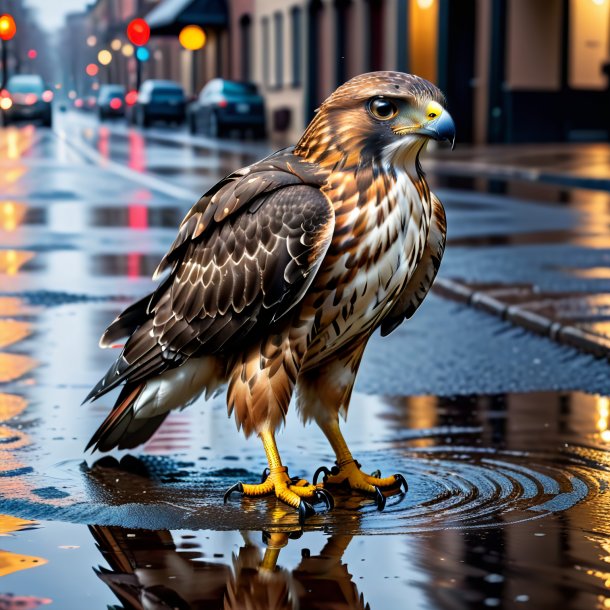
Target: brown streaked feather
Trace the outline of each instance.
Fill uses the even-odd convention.
[[[292,185],[308,185],[319,189],[324,183],[327,173],[314,165],[293,154],[291,149],[285,149],[257,163],[232,173],[208,191],[188,213],[182,223],[177,237],[155,272],[155,278],[172,265],[180,256],[181,247],[188,242],[198,238],[209,227],[222,223],[225,219],[239,211],[245,206],[250,207],[251,212],[256,211],[256,205],[251,205],[262,195]],[[263,200],[259,198],[259,207]]]
[[[268,159],[241,170],[222,181],[196,204],[183,222],[180,233],[160,267],[171,267],[171,272],[154,294],[140,301],[136,316],[131,307],[111,326],[109,336],[113,337],[138,322],[118,359],[85,400],[95,399],[123,383],[144,380],[183,363],[194,354],[211,353],[227,348],[235,341],[243,342],[286,314],[302,297],[315,276],[330,242],[334,225],[334,212],[330,202],[320,189],[326,174],[288,151],[282,151]]]
[[[428,240],[422,258],[413,275],[405,287],[387,316],[381,324],[381,335],[386,336],[398,327],[404,320],[412,317],[425,298],[433,283],[439,269],[445,248],[446,234],[446,218],[443,206],[440,201],[435,195],[431,194],[433,206]]]
[[[227,348],[235,338],[243,343],[245,327],[251,328],[253,320],[261,327],[282,317],[297,303],[313,279],[330,241],[334,224],[333,210],[326,196],[311,186],[299,185],[283,187],[263,196],[263,201],[254,212],[244,211],[245,218],[227,218],[222,225],[210,229],[206,234],[189,242],[179,260],[175,260],[171,285],[163,296],[156,296],[151,311],[154,338],[164,351],[179,352],[195,338],[200,348],[212,353]],[[129,361],[129,343],[125,351]],[[252,232],[248,230],[251,224],[256,229]]]

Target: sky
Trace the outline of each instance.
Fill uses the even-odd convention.
[[[92,0],[26,0],[26,4],[36,11],[39,25],[50,31],[55,31],[64,24],[65,15],[70,12],[83,10]]]

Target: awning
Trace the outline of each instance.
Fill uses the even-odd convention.
[[[198,25],[204,28],[228,28],[228,12],[225,0],[162,0],[145,18],[150,27],[152,36],[177,35],[187,25]]]

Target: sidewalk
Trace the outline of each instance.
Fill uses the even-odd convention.
[[[452,224],[452,202],[449,198],[448,264],[433,287],[438,295],[468,305],[583,352],[607,358],[610,354],[610,193],[610,145],[600,144],[517,145],[494,146],[457,149],[454,153],[440,148],[430,154],[432,158],[426,165],[432,178],[463,177],[510,183],[523,182],[560,186],[561,189],[538,189],[542,196],[536,203],[530,202],[530,213],[522,211],[528,202],[508,196],[501,203],[504,218],[494,224],[490,215],[483,222],[487,231],[478,238],[461,238],[460,232],[469,219],[472,225],[467,232],[471,233],[478,223],[476,198],[482,195],[473,191],[470,211],[453,212],[459,222]]]
[[[479,176],[511,180],[520,180],[538,182],[582,188],[606,190],[610,191],[610,144],[602,143],[573,143],[518,145],[504,145],[473,147],[466,146],[460,147],[458,143],[454,152],[441,147],[431,153],[427,166],[430,171],[442,175],[467,176]]]

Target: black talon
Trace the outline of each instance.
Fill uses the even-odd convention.
[[[315,472],[313,476],[313,481],[312,481],[314,485],[317,484],[317,480],[320,474],[323,473],[325,477],[330,476],[331,472],[327,467],[323,466],[320,466]]]
[[[305,523],[306,519],[310,517],[315,514],[315,511],[311,504],[301,499],[298,510],[299,514],[299,522],[302,526]]]
[[[327,510],[332,510],[335,505],[333,496],[325,489],[319,489],[314,492],[314,497],[318,500],[324,501]]]
[[[375,499],[378,511],[383,511],[385,507],[386,503],[386,499],[379,487],[375,486]]]
[[[409,492],[408,491],[408,485],[406,480],[403,475],[399,474],[395,474],[394,477],[399,484],[399,488],[403,486],[404,492],[405,493]]]
[[[371,477],[376,478],[381,478],[381,471],[378,469],[374,471],[370,474]]]
[[[270,473],[270,472],[269,468],[265,468],[261,476],[261,483],[264,483],[268,477]]]
[[[235,492],[243,493],[243,485],[240,481],[231,487],[225,492],[224,497],[224,503],[225,505],[228,501],[230,496],[233,492]]]

